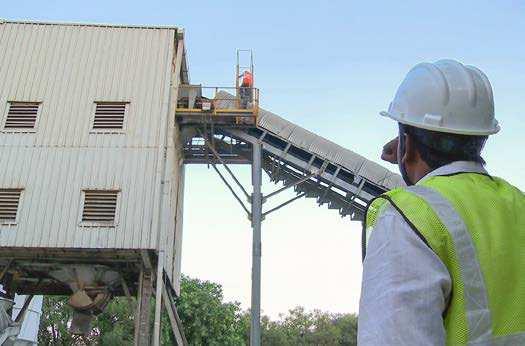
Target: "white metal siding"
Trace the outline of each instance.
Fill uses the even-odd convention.
[[[5,246],[54,247],[103,248],[156,248],[156,233],[151,230],[155,200],[154,191],[157,150],[138,148],[104,148],[0,147],[0,186],[20,188],[24,189],[23,199],[19,205],[17,226],[0,226],[0,245]],[[81,226],[82,204],[82,189],[101,189],[120,189],[119,202],[115,227],[89,227]]]
[[[169,205],[163,206],[165,216],[174,221],[166,223],[160,220],[161,193],[172,194],[161,183],[167,131],[172,64],[175,48],[174,43],[176,30],[172,28],[141,28],[70,25],[56,25],[6,22],[0,25],[0,124],[6,115],[9,101],[32,101],[41,102],[36,133],[0,133],[0,188],[24,188],[24,195],[20,205],[17,225],[0,226],[0,245],[5,246],[82,248],[157,249],[162,240],[170,240],[174,244],[177,198]],[[81,223],[82,189],[102,189],[120,189],[115,227],[84,227]],[[128,102],[124,132],[116,134],[92,133],[92,123],[97,101]],[[177,149],[171,144],[170,154],[173,161],[169,182],[177,194],[180,168]],[[169,274],[173,273],[173,246],[166,249],[169,259],[166,269]],[[170,127],[168,134],[174,138],[179,133],[172,129],[174,119],[169,119]]]
[[[166,89],[169,85],[170,74],[166,72],[173,56],[175,29],[138,29],[111,27],[24,24],[5,23],[0,25],[0,116],[3,121],[7,113],[8,101],[42,101],[38,132],[31,135],[7,134],[0,137],[0,145],[79,147],[157,147],[165,124],[161,123],[167,111]],[[128,121],[125,134],[117,136],[90,133],[95,109],[95,101],[116,101],[129,102]]]

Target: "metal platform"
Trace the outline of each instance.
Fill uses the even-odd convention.
[[[257,88],[227,87],[204,87],[200,85],[180,85],[176,113],[177,120],[180,124],[189,125],[201,125],[212,124],[216,126],[229,127],[252,127],[256,126],[259,107],[259,92]]]

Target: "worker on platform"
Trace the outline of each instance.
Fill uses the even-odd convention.
[[[358,345],[525,345],[525,194],[517,188],[486,171],[481,153],[488,136],[499,132],[499,125],[495,118],[492,88],[488,78],[478,69],[449,59],[432,63],[422,63],[412,69],[401,84],[387,111],[380,114],[399,122],[399,136],[384,147],[382,158],[397,165],[407,186],[390,191],[373,200],[367,210],[363,241],[364,269],[359,315]]]
[[[242,80],[239,92],[240,94],[241,108],[245,109],[248,108],[249,103],[252,102],[253,94],[253,74],[249,71],[244,71],[242,75],[241,74]]]

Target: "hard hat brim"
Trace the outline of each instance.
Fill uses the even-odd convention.
[[[381,111],[379,114],[384,117],[390,118],[400,123],[407,125],[432,131],[456,134],[478,136],[486,136],[491,135],[496,133],[500,131],[500,126],[496,123],[492,130],[481,130],[477,131],[472,129],[461,129],[447,128],[428,124],[424,124],[417,122],[412,122],[407,120],[400,116],[391,113],[387,111]]]

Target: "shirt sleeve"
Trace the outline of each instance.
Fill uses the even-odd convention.
[[[378,218],[370,237],[363,269],[363,277],[358,322],[358,345],[444,345],[446,339],[442,315],[445,309],[451,289],[451,280],[447,269],[439,258],[417,235],[394,207],[388,205]]]

